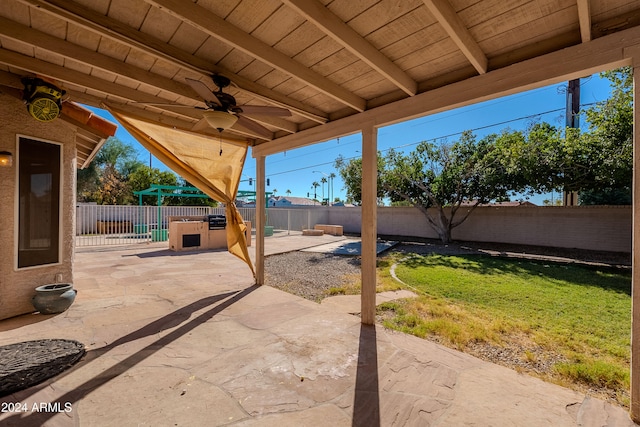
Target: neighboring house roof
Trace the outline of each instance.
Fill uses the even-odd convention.
[[[537,206],[537,205],[531,202],[527,201],[510,201],[508,202],[501,202],[491,203],[486,206]]]
[[[279,195],[278,197],[274,197],[270,198],[270,202],[273,198],[280,204],[289,204],[293,206],[310,206],[319,205],[320,203],[311,199],[300,197],[296,197],[288,196],[284,197]]]
[[[478,206],[489,207],[506,207],[529,206],[538,206],[532,202],[526,201],[507,201],[505,202],[496,202],[485,204],[481,204]],[[476,202],[463,202],[460,206],[472,206]]]

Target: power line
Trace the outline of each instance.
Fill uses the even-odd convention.
[[[270,162],[271,165],[283,162],[297,158],[308,156],[312,154],[316,154],[321,152],[326,151],[332,150],[336,148],[335,146],[330,146],[332,147],[328,147],[320,149],[310,152],[291,157],[286,157],[282,159]],[[349,141],[341,144],[343,146],[345,146],[353,144],[359,141]]]
[[[444,139],[459,135],[466,131],[470,131],[472,132],[519,121],[539,117],[548,114],[565,111],[565,107],[559,108],[508,120],[491,124],[453,133],[438,137],[430,138],[430,140],[436,141],[434,140]],[[310,165],[294,169],[268,174],[270,176],[277,176],[309,169],[310,168],[334,164],[335,160],[318,164]],[[424,141],[415,142],[399,145],[381,150],[379,152],[386,152],[392,149],[404,148],[417,145]],[[344,160],[350,160],[362,157],[360,156],[345,157]],[[593,103],[583,104],[582,107],[592,106],[598,103],[596,102]]]

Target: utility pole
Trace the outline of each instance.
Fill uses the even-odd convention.
[[[568,82],[568,85],[566,95],[566,128],[579,128],[580,95],[580,79],[575,79]],[[563,206],[578,206],[578,193],[574,191],[568,193],[565,189],[563,192]]]
[[[580,95],[580,79],[576,79],[568,82],[568,86],[566,104],[566,126],[572,128],[579,128]]]

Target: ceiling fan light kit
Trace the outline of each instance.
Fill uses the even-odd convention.
[[[28,113],[35,119],[42,122],[50,122],[56,119],[60,115],[62,108],[62,97],[65,93],[65,91],[39,78],[23,78],[22,82],[24,85],[24,92],[23,97],[27,106]]]
[[[235,124],[238,119],[238,117],[225,111],[207,110],[202,113],[204,118],[210,126],[216,129],[220,132],[224,130],[229,128]]]
[[[266,116],[291,116],[291,112],[284,108],[268,106],[244,105],[237,105],[236,99],[230,94],[223,92],[224,88],[228,87],[231,83],[230,79],[219,74],[215,74],[210,77],[214,83],[218,88],[216,92],[211,91],[202,81],[186,78],[185,81],[202,98],[208,109],[202,112],[203,117],[207,124],[221,132],[232,127],[235,123],[255,134],[264,138],[271,139],[273,135],[271,131],[247,116],[252,114]]]

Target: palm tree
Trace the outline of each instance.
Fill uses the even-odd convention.
[[[312,184],[312,186],[314,189],[314,199],[318,198],[317,197],[316,190],[318,186],[319,188],[320,184],[316,181],[315,180]]]
[[[285,192],[287,196],[290,196],[292,192],[291,191],[290,189],[287,189]]]
[[[332,172],[332,173],[329,174],[330,184],[330,193],[331,193],[329,197],[331,201],[332,203],[334,199],[334,191],[333,187],[334,179],[336,176],[336,174]]]
[[[324,202],[324,184],[327,183],[327,179],[323,176],[321,179],[322,187],[322,199]]]

